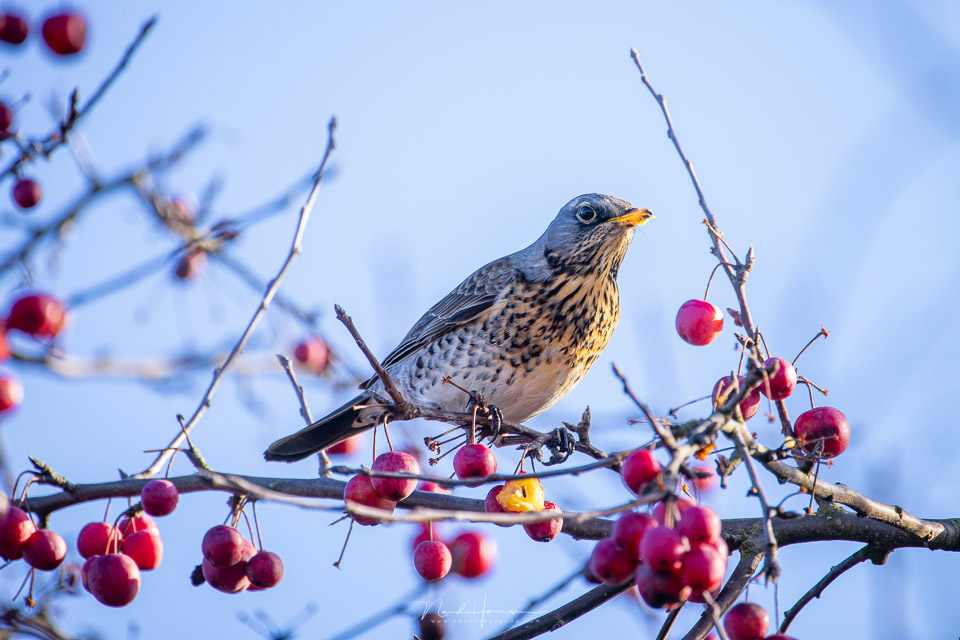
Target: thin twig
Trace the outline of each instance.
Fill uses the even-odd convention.
[[[752,485],[752,489],[759,501],[763,512],[764,530],[764,556],[765,560],[763,572],[767,580],[772,580],[775,584],[779,578],[781,570],[777,558],[777,543],[772,524],[771,518],[773,514],[770,503],[767,499],[751,456],[743,437],[742,432],[746,428],[740,428],[735,431],[732,436],[737,449],[746,466]]]
[[[294,388],[296,394],[300,405],[300,413],[308,427],[314,423],[312,416],[306,400],[303,388],[299,383],[294,372],[289,359],[282,354],[275,354],[280,364]],[[324,449],[318,452],[320,460],[320,475],[327,475],[331,466],[331,462]]]
[[[356,328],[353,322],[340,305],[335,305],[336,318],[344,324],[369,362],[378,377],[383,384],[386,391],[394,402],[398,413],[402,416],[409,415],[410,407],[398,390],[389,375],[370,350]]]

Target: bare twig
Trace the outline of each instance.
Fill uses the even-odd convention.
[[[632,390],[627,380],[625,375],[616,363],[612,363],[613,374],[619,379],[623,386],[623,391],[641,410],[646,416],[655,432],[663,442],[666,447],[673,453],[677,448],[677,444],[670,430],[663,427],[645,404],[639,400]]]
[[[243,351],[253,331],[265,313],[277,291],[284,275],[301,250],[301,240],[318,195],[321,184],[324,168],[334,148],[335,119],[331,119],[328,126],[328,137],[327,146],[316,174],[314,183],[306,202],[301,211],[290,250],[275,278],[270,282],[259,305],[244,331],[222,365],[215,370],[212,380],[194,413],[185,425],[184,430],[176,436],[166,448],[148,468],[135,477],[151,477],[162,469],[168,458],[200,420],[210,405],[212,397],[222,381],[226,372]]]
[[[282,354],[275,354],[280,364],[294,388],[296,394],[300,405],[300,413],[308,427],[314,422],[306,400],[303,388],[299,383],[294,372],[289,359]],[[318,452],[320,460],[320,475],[327,475],[331,467],[331,462],[324,449]]]
[[[732,438],[747,468],[752,484],[752,491],[759,500],[763,512],[764,532],[764,555],[765,559],[763,572],[767,580],[771,580],[776,583],[780,575],[780,569],[777,557],[777,543],[771,519],[773,514],[770,504],[767,499],[752,459],[744,441],[743,434],[745,427],[740,427],[733,433]]]

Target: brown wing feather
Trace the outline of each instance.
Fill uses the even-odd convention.
[[[415,324],[401,342],[381,363],[386,368],[397,363],[452,329],[467,323],[492,306],[501,294],[516,278],[517,273],[509,256],[489,263],[476,271],[446,296],[430,308]],[[361,388],[368,388],[377,378],[374,376],[362,384]]]

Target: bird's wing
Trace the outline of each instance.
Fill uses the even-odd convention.
[[[452,329],[467,323],[492,306],[500,295],[517,277],[517,272],[512,263],[511,257],[507,256],[492,262],[477,270],[456,288],[427,311],[415,324],[397,347],[382,361],[382,365],[386,368],[402,360]],[[376,380],[376,375],[360,386],[365,389]]]

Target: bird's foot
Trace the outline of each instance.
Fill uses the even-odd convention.
[[[551,457],[549,461],[543,461],[541,452],[541,462],[547,466],[564,463],[576,450],[576,441],[571,431],[565,427],[557,427],[551,434],[547,445],[551,452]]]
[[[474,417],[478,416],[488,418],[490,426],[481,428],[477,435],[481,438],[489,437],[494,441],[500,434],[504,419],[502,411],[495,405],[487,403],[479,391],[469,391],[469,398],[466,409],[467,412],[473,413]],[[474,420],[473,428],[476,429],[476,421]]]

